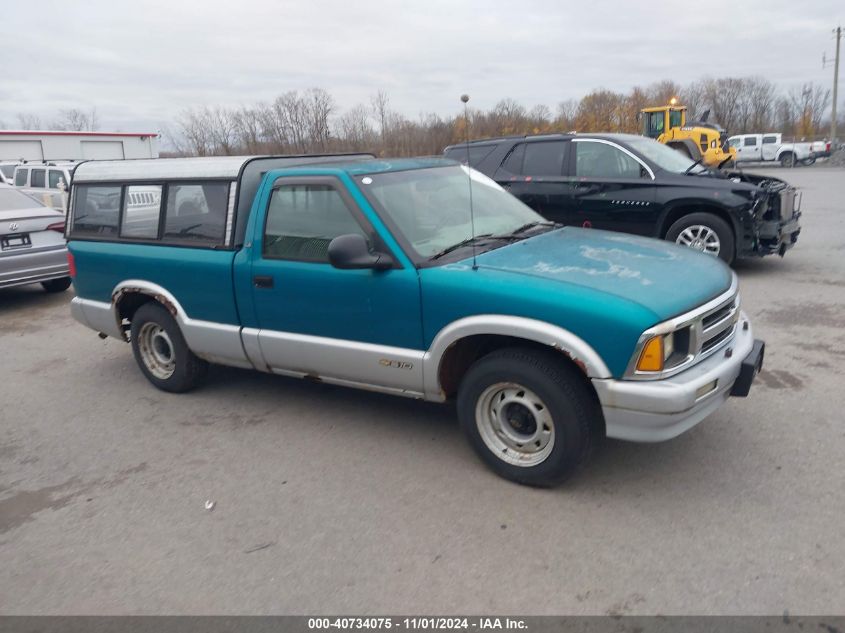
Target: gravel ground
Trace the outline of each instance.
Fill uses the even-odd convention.
[[[609,441],[588,469],[561,489],[535,491],[502,480],[485,470],[462,439],[451,408],[238,370],[215,368],[207,387],[187,395],[171,395],[154,390],[136,369],[128,345],[98,337],[69,319],[70,292],[50,297],[33,287],[0,292],[0,614],[274,613],[765,614],[845,613],[845,477],[843,473],[845,389],[845,169],[791,169],[788,178],[804,189],[804,228],[798,245],[783,258],[772,257],[738,264],[743,298],[757,335],[767,341],[766,366],[747,399],[735,399],[689,433],[657,446]]]

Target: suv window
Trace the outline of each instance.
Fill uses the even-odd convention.
[[[368,237],[355,219],[339,192],[329,185],[317,184],[283,185],[273,190],[267,214],[263,247],[264,258],[299,260],[317,262],[328,262],[328,245],[333,238],[353,232]]]
[[[496,145],[485,145],[479,146],[470,144],[469,149],[469,160],[470,166],[476,166],[494,150]],[[447,150],[444,154],[445,157],[466,164],[467,160],[467,145],[455,145]]]
[[[644,170],[638,161],[614,146],[605,143],[585,141],[575,142],[576,150],[575,173],[576,177],[599,178],[639,178],[644,176]]]
[[[755,146],[757,145],[757,141],[756,137],[745,137],[744,140],[743,145],[746,146]]]
[[[534,177],[541,177],[545,176],[558,177],[562,176],[564,159],[569,143],[565,141],[548,141],[544,142],[525,143],[525,155],[521,174]]]
[[[80,185],[75,188],[71,234],[75,236],[110,236],[117,234],[122,187],[109,185]]]
[[[520,143],[512,149],[502,164],[501,168],[509,173],[518,175],[522,174],[523,162],[525,154],[525,143]]]
[[[165,222],[163,238],[164,242],[187,242],[192,244],[212,246],[222,244],[224,237],[228,210],[229,182],[193,182],[191,183],[172,183],[167,185]],[[140,186],[139,190],[149,188]]]
[[[32,169],[30,179],[30,186],[34,188],[45,188],[45,175],[46,169]]]
[[[162,188],[162,185],[135,185],[128,186],[124,197],[124,203],[123,216],[120,235],[124,237],[154,239],[158,238]]]
[[[17,169],[15,173],[15,186],[21,187],[27,185],[27,181],[29,169]]]

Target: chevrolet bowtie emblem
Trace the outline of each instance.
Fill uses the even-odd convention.
[[[20,227],[19,226],[16,222],[12,222],[11,224],[10,222],[9,229],[11,231],[18,231],[16,230]]]

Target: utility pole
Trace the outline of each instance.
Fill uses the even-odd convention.
[[[832,144],[836,143],[837,113],[838,87],[839,64],[840,56],[840,51],[841,27],[838,26],[835,30],[836,44],[836,52],[834,66],[833,91],[832,116],[831,125],[831,137],[830,139]]]

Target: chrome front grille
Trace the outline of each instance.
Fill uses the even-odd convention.
[[[687,313],[651,328],[642,334],[626,372],[628,378],[640,380],[652,380],[669,377],[683,371],[717,352],[730,344],[734,337],[740,315],[740,298],[735,275],[730,289],[719,297]],[[675,348],[661,373],[636,370],[636,362],[646,342],[655,335],[665,335],[674,334]]]
[[[738,293],[714,309],[703,314],[693,325],[698,345],[692,351],[694,356],[693,360],[699,360],[708,356],[733,336],[739,315],[740,302]]]

